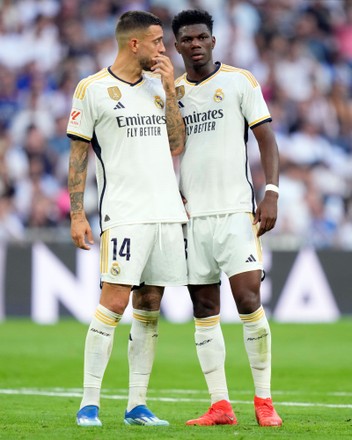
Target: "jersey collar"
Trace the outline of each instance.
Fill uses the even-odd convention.
[[[213,76],[220,70],[221,64],[222,63],[218,62],[219,61],[215,62],[216,67],[215,70],[205,77],[203,78],[199,81],[193,81],[188,79],[186,75],[185,78],[185,79],[189,84],[196,85],[194,86],[202,84],[204,81],[208,80]]]
[[[139,84],[144,80],[143,76],[135,82],[133,83],[131,83],[120,78],[113,73],[111,69],[111,67],[110,65],[107,69],[110,74],[111,75],[115,78],[122,82],[131,86],[132,87],[133,87]]]

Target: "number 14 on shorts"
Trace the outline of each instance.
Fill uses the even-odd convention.
[[[130,252],[131,244],[131,239],[129,238],[124,238],[121,243],[117,238],[112,238],[111,241],[113,245],[113,261],[117,260],[117,254],[121,257],[125,257],[127,261],[129,261],[131,256]]]

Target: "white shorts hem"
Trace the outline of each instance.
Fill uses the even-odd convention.
[[[239,274],[253,271],[257,271],[258,270],[263,271],[263,267],[261,264],[260,266],[254,267],[252,266],[245,270],[241,269],[240,270],[235,272],[230,275],[226,274],[229,279],[234,276]]]
[[[148,282],[150,281],[144,281],[144,284],[152,286],[171,287],[187,286],[188,282],[187,280],[183,280],[181,281],[168,282],[162,281],[154,281]]]
[[[212,280],[199,280],[199,279],[195,281],[191,280],[188,280],[188,285],[203,285],[218,284],[220,283],[220,279]]]

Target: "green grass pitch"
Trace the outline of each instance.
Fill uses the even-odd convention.
[[[168,439],[294,439],[352,439],[352,319],[345,319],[333,324],[298,325],[271,323],[273,346],[272,388],[275,405],[284,422],[283,428],[259,428],[255,421],[253,409],[253,386],[242,338],[242,326],[238,324],[222,324],[227,347],[227,373],[230,396],[239,421],[239,426],[189,427],[184,426],[186,420],[202,414],[209,406],[209,398],[196,356],[193,339],[193,323],[182,324],[160,323],[158,349],[148,393],[148,405],[159,417],[169,420],[170,427],[132,427],[123,425],[123,416],[127,400],[127,345],[129,325],[121,325],[117,328],[113,353],[104,379],[100,412],[103,428],[84,428],[75,426],[75,415],[80,401],[83,363],[83,349],[87,326],[71,320],[65,320],[54,326],[39,326],[27,320],[9,320],[0,324],[0,439],[9,440],[53,440]]]

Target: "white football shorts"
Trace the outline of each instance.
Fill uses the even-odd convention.
[[[186,254],[188,270],[188,280],[189,284],[211,284],[220,282],[221,270],[229,277],[244,272],[256,270],[263,270],[262,257],[262,250],[260,240],[257,235],[258,226],[252,224],[254,216],[250,213],[232,213],[230,214],[205,216],[191,218],[188,223],[184,226],[184,232],[186,248]]]
[[[148,285],[165,286],[187,285],[187,271],[184,242],[181,223],[159,223],[154,224],[121,225],[104,231],[101,237],[100,252],[100,263],[101,281],[117,284],[132,285],[138,286],[143,282]]]

